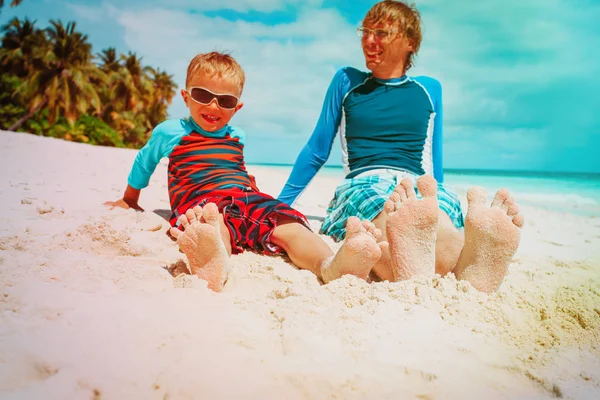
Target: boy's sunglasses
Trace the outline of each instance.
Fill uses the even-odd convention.
[[[228,109],[232,109],[236,107],[238,103],[239,99],[233,95],[225,94],[216,94],[204,88],[200,87],[191,87],[187,89],[191,98],[195,101],[201,104],[207,105],[216,97],[218,104],[221,108]]]

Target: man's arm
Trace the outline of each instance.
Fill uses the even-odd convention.
[[[443,166],[443,114],[442,91],[442,87],[440,82],[433,78],[425,76],[419,76],[416,79],[426,90],[431,100],[435,114],[434,121],[434,127],[432,137],[432,152],[433,174],[437,182],[442,183],[444,179]]]
[[[443,135],[443,114],[442,91],[441,83],[437,82],[437,90],[435,90],[433,102],[434,102],[434,109],[436,113],[434,120],[434,127],[432,141],[432,153],[433,163],[434,177],[439,183],[443,183],[444,179],[443,164],[443,145],[442,141]]]
[[[281,202],[291,205],[303,191],[329,157],[334,139],[341,121],[342,111],[342,102],[345,95],[348,91],[350,82],[344,69],[340,69],[335,75],[327,91],[318,122],[309,140],[298,156],[288,180],[278,198]]]

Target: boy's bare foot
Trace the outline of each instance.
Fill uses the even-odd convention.
[[[217,292],[221,291],[227,277],[229,262],[229,257],[224,244],[221,239],[218,207],[213,203],[208,203],[202,208],[197,206],[189,210],[178,219],[184,228],[183,232],[176,228],[171,228],[170,233],[175,237],[180,248],[187,256],[192,274],[208,282],[208,287]]]
[[[395,281],[408,279],[418,275],[435,273],[435,245],[438,217],[437,183],[432,176],[424,175],[417,179],[417,186],[423,198],[417,199],[413,183],[410,178],[406,178],[401,181],[385,204],[385,210],[388,214],[388,219],[386,225],[386,231],[389,244],[390,260]]]
[[[321,268],[321,277],[325,284],[344,275],[350,274],[365,280],[366,281],[373,266],[381,256],[383,248],[387,248],[387,242],[383,242],[377,243],[377,238],[381,235],[381,231],[374,226],[370,221],[365,220],[361,222],[357,217],[349,217],[346,223],[346,237],[345,241],[335,256],[326,261]]]
[[[509,264],[518,247],[520,239],[520,229],[524,223],[524,218],[519,212],[518,205],[506,189],[500,189],[496,194],[490,208],[486,206],[486,191],[478,186],[468,190],[467,198],[469,205],[465,223],[465,243],[454,272],[457,278],[467,280],[478,290],[489,293],[497,290],[505,275]]]

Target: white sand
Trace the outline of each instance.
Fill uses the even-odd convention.
[[[185,259],[165,233],[168,223],[153,210],[169,210],[164,159],[139,201],[146,213],[105,208],[102,202],[120,198],[136,151],[96,147],[29,135],[0,132],[0,364],[0,399],[304,399],[399,399],[549,398],[600,399],[600,220],[524,207],[527,220],[520,249],[498,294],[484,295],[452,277],[370,285],[348,276],[322,287],[311,273],[297,270],[283,259],[247,253],[233,257],[234,270],[222,294],[211,293],[202,280],[186,275],[174,279],[168,270],[178,271]],[[298,208],[310,216],[323,216],[337,179],[317,177],[299,201]],[[251,167],[262,190],[276,196],[287,178],[284,174]],[[320,222],[312,220],[316,231]]]

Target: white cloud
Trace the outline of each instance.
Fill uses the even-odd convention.
[[[88,21],[95,22],[100,22],[105,14],[104,9],[100,6],[94,7],[96,6],[83,6],[78,4],[70,3],[66,3],[66,7],[72,10],[78,17]]]
[[[573,88],[564,99],[541,99],[545,90],[573,80],[589,80],[589,94],[600,88],[597,76],[600,71],[600,61],[590,55],[594,48],[600,48],[600,35],[589,35],[600,16],[600,4],[592,2],[578,10],[564,0],[535,0],[525,3],[503,0],[471,1],[458,4],[440,0],[423,0],[418,3],[423,15],[424,41],[415,68],[409,73],[433,76],[443,82],[446,160],[461,160],[468,154],[481,154],[480,166],[496,154],[530,154],[523,157],[524,162],[533,162],[533,152],[549,148],[564,131],[552,130],[551,124],[568,127],[575,121],[598,127],[595,109],[587,113],[584,108],[599,102],[588,97],[581,97],[577,104],[567,104],[572,97],[582,95]],[[178,85],[183,86],[187,64],[196,53],[217,50],[229,50],[245,69],[248,78],[242,100],[247,104],[232,121],[254,136],[269,137],[281,135],[307,138],[314,128],[327,87],[335,71],[345,64],[365,69],[354,27],[337,10],[320,8],[321,1],[273,0],[250,2],[227,0],[198,2],[190,0],[177,0],[167,6],[160,0],[131,0],[126,6],[106,4],[101,8],[71,7],[77,14],[89,19],[109,16],[122,26],[126,46],[144,58],[144,63],[162,68],[175,75]],[[233,22],[219,17],[209,18],[202,11],[227,9],[242,12],[251,11],[268,12],[292,8],[296,10],[294,21],[275,25],[239,20]],[[186,109],[178,97],[171,109],[173,116],[185,115]],[[573,131],[568,134],[587,137],[588,131]]]
[[[120,10],[112,7],[110,11],[125,30],[125,43],[143,57],[145,63],[159,66],[174,74],[179,85],[183,86],[188,62],[195,54],[217,49],[230,51],[243,67],[247,76],[243,99],[247,106],[234,118],[233,123],[238,124],[250,134],[270,136],[274,134],[299,135],[308,136],[314,127],[328,86],[337,68],[349,64],[361,65],[362,59],[360,44],[352,26],[334,10],[309,9],[301,11],[294,22],[270,26],[256,22],[232,21],[159,8],[140,10]],[[179,98],[171,110],[173,114],[181,114],[186,111]]]

